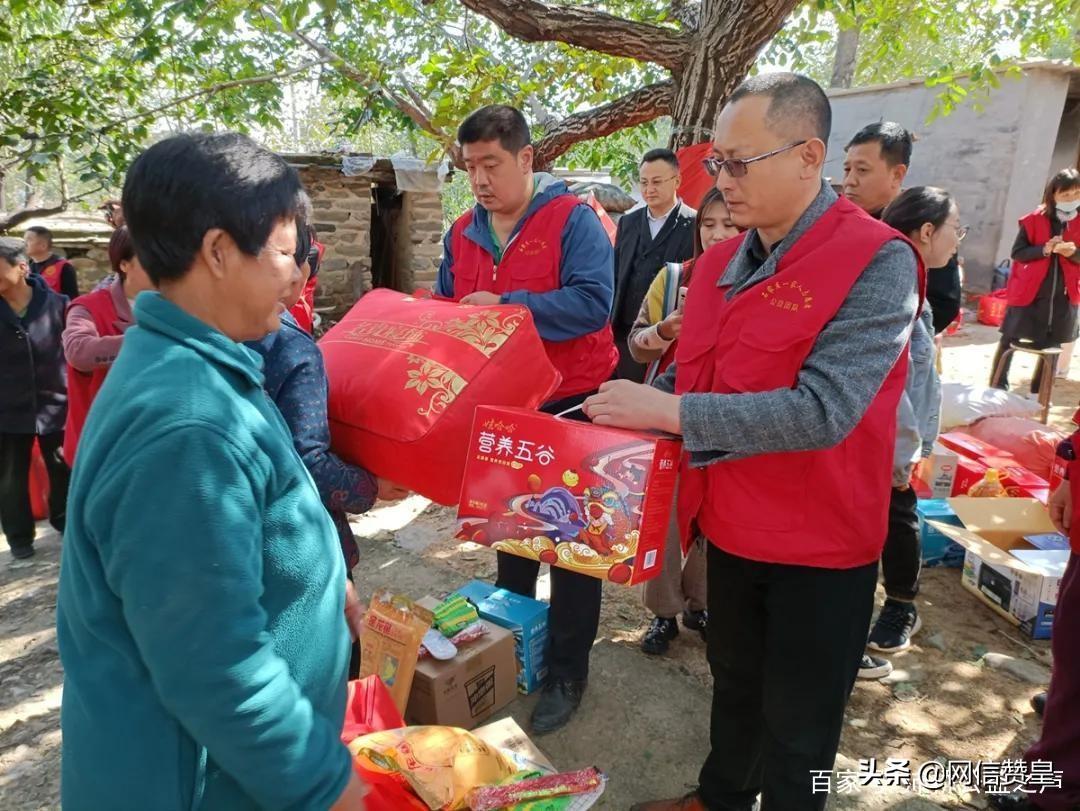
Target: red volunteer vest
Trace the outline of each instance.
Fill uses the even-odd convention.
[[[1034,301],[1050,267],[1050,257],[1043,257],[1031,262],[1013,261],[1007,288],[1007,301],[1009,306],[1028,306]],[[1029,243],[1033,245],[1043,244],[1051,239],[1052,231],[1049,217],[1043,211],[1035,210],[1018,221],[1026,233]],[[1075,305],[1080,304],[1080,265],[1075,260],[1058,255],[1059,265],[1063,271],[1066,292],[1071,303]],[[1080,216],[1065,224],[1062,239],[1080,244]]]
[[[473,292],[484,291],[500,294],[521,290],[537,293],[550,292],[561,288],[561,239],[566,222],[575,207],[584,204],[572,194],[564,194],[545,204],[530,216],[504,253],[502,260],[496,267],[490,254],[474,241],[465,237],[465,231],[474,217],[471,209],[453,224],[451,234],[452,273],[454,278],[453,297],[456,301]],[[550,362],[561,373],[562,381],[551,399],[556,400],[591,391],[610,378],[618,362],[618,354],[609,323],[600,330],[574,339],[558,342],[542,341]]]
[[[906,380],[908,353],[903,352],[860,422],[838,446],[821,450],[768,454],[691,469],[685,453],[679,487],[679,520],[686,540],[694,524],[711,542],[731,554],[758,561],[841,569],[868,564],[880,557],[886,535],[898,402]],[[728,240],[710,249],[697,261],[685,305],[683,327],[676,356],[676,393],[748,393],[795,387],[799,373],[823,328],[837,313],[858,277],[880,248],[899,235],[841,198],[783,255],[776,274],[727,300],[731,288],[716,286],[745,237]],[[920,260],[920,291],[925,285],[925,271]]]
[[[309,278],[300,297],[289,311],[299,326],[309,334],[313,334],[314,318],[314,295],[318,277],[314,276]]]
[[[70,468],[74,464],[78,442],[92,402],[104,381],[109,367],[99,367],[88,373],[76,370],[68,363],[68,408],[65,426],[63,453],[65,460]],[[68,310],[77,305],[84,307],[90,312],[100,337],[121,335],[123,333],[116,325],[118,316],[110,288],[103,288],[78,297],[69,305]]]
[[[41,268],[40,274],[47,284],[54,292],[61,293],[61,284],[62,270],[67,261],[62,258],[58,258]]]

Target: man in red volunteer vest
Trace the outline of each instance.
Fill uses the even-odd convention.
[[[528,308],[551,361],[563,380],[543,412],[558,413],[578,406],[611,377],[618,360],[610,323],[614,284],[612,245],[594,210],[569,192],[565,183],[546,173],[533,173],[533,153],[528,125],[520,110],[494,104],[472,113],[460,126],[457,137],[477,205],[456,221],[444,238],[444,253],[435,293],[473,306],[515,302]],[[542,734],[564,727],[579,706],[588,676],[589,654],[598,629],[602,584],[601,580],[552,566],[547,684],[532,716],[533,731]],[[497,587],[534,597],[540,563],[499,552]]]
[[[52,290],[67,296],[73,301],[79,294],[76,272],[73,266],[68,260],[52,252],[53,236],[48,228],[41,226],[30,226],[24,235],[31,274],[40,275]]]
[[[823,809],[843,720],[872,615],[877,569],[886,531],[897,406],[905,380],[908,337],[920,302],[922,268],[910,243],[833,192],[821,176],[831,124],[830,104],[821,88],[806,77],[782,73],[752,77],[736,90],[716,121],[713,156],[707,163],[737,225],[751,230],[706,251],[698,260],[688,293],[675,364],[650,387],[614,380],[584,405],[595,423],[682,434],[685,452],[677,508],[688,540],[699,533],[708,539],[708,657],[714,680],[710,752],[700,773],[698,789],[681,799],[643,803],[642,810],[751,809],[760,793],[765,809]]]

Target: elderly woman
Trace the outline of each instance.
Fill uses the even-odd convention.
[[[281,159],[238,134],[169,137],[147,150],[131,165],[123,191],[124,213],[142,265],[159,291],[140,294],[134,308],[135,324],[98,395],[80,442],[58,597],[58,637],[64,670],[62,800],[66,809],[139,808],[171,809],[362,808],[362,789],[341,739],[349,642],[345,616],[345,571],[333,524],[297,454],[280,414],[264,393],[260,359],[241,344],[279,327],[281,300],[296,277],[296,221],[307,205],[297,175]]]

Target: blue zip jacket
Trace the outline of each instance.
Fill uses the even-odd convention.
[[[529,309],[541,338],[550,341],[565,341],[595,332],[608,324],[614,295],[614,252],[611,242],[596,213],[585,204],[572,210],[562,232],[561,288],[547,293],[512,291],[501,296],[502,303],[521,303]],[[532,214],[555,197],[569,192],[566,184],[547,173],[537,173],[535,194],[523,218],[515,227],[508,242],[512,242]],[[465,230],[464,237],[473,241],[494,257],[496,250],[491,238],[488,211],[478,204],[473,209],[473,220]],[[452,270],[451,229],[443,237],[443,257],[437,277],[436,295],[453,297],[454,281]]]
[[[65,675],[61,721],[63,734],[62,803],[67,811],[114,809],[327,809],[348,783],[352,759],[340,741],[350,641],[343,614],[345,573],[336,533],[280,415],[265,393],[259,356],[154,293],[143,292],[135,304],[135,322],[88,416],[71,485],[57,608],[58,642]]]

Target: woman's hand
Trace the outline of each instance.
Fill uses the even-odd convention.
[[[1056,252],[1056,246],[1062,242],[1062,238],[1059,236],[1054,236],[1043,245],[1043,255],[1049,257],[1051,254]]]
[[[1069,481],[1064,481],[1058,488],[1051,497],[1048,503],[1048,508],[1050,519],[1059,532],[1069,537],[1070,532],[1072,513],[1072,496]]]
[[[681,332],[683,318],[683,314],[681,310],[675,310],[657,325],[657,332],[660,338],[666,341],[673,341],[677,339]]]
[[[391,502],[400,500],[411,494],[411,491],[386,479],[379,478],[377,497],[379,500]]]
[[[1077,247],[1075,243],[1071,242],[1059,242],[1054,248],[1054,252],[1058,253],[1058,254],[1067,258],[1071,258],[1077,251]]]
[[[351,637],[354,642],[359,639],[364,617],[366,612],[356,592],[354,584],[351,580],[346,580],[345,616]]]

